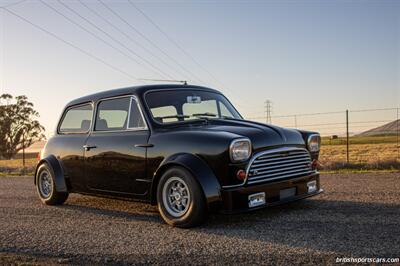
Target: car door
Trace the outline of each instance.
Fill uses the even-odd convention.
[[[119,194],[123,196],[138,196],[146,194],[150,183],[145,179],[146,175],[146,146],[149,136],[149,132],[137,101],[135,97],[131,96],[125,96],[116,98],[104,99],[98,102],[96,110],[95,123],[91,135],[89,136],[85,145],[85,170],[88,188],[96,193]]]
[[[47,145],[52,145],[52,149],[57,156],[57,159],[61,162],[64,172],[65,177],[68,181],[73,191],[84,191],[86,188],[84,174],[84,151],[83,147],[89,135],[89,131],[91,126],[93,115],[93,106],[91,102],[69,107],[65,110],[61,120],[57,129],[57,135],[53,137]]]

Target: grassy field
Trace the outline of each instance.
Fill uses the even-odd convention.
[[[396,135],[393,135],[389,136],[353,136],[349,138],[349,143],[352,144],[376,144],[393,143],[397,144],[398,139],[400,142],[400,138],[399,136],[399,140]],[[346,138],[344,137],[340,137],[337,139],[331,140],[330,137],[322,137],[321,141],[322,145],[345,145],[346,143]]]
[[[22,159],[2,160],[0,160],[0,174],[14,175],[29,174],[33,174],[35,168],[37,163],[37,159],[35,158],[25,159],[25,171],[23,168],[23,163]]]
[[[380,144],[351,144],[349,147],[349,155],[350,163],[346,164],[346,145],[322,145],[319,159],[321,164],[321,168],[327,170],[334,170],[342,168],[371,169],[400,169],[400,163],[397,145],[392,143],[382,143]]]
[[[335,170],[343,168],[352,169],[362,169],[360,170],[377,169],[400,170],[400,155],[398,143],[400,139],[395,135],[390,136],[354,136],[349,138],[349,157],[350,163],[346,163],[346,138],[342,137],[332,140],[328,137],[322,137],[322,143],[320,157],[321,168],[327,170]]]

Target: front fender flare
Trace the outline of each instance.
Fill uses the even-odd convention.
[[[219,181],[210,168],[202,159],[195,155],[186,153],[179,153],[171,156],[165,159],[161,164],[155,173],[154,178],[152,184],[152,203],[155,204],[156,202],[156,193],[158,182],[161,177],[162,173],[168,168],[174,166],[179,166],[184,168],[191,172],[198,182],[203,190],[204,194],[209,210],[217,209],[220,205],[222,203],[221,188]]]
[[[59,192],[68,192],[67,186],[66,183],[64,176],[64,172],[59,162],[55,156],[53,155],[49,155],[49,156],[40,160],[35,170],[34,181],[35,186],[37,181],[37,175],[40,164],[47,163],[53,172],[54,177],[55,181],[56,191]]]

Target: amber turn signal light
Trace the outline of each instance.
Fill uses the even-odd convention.
[[[246,179],[246,173],[245,171],[241,169],[242,170],[238,170],[237,174],[237,178],[242,181]]]

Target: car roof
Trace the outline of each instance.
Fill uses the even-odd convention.
[[[182,89],[197,89],[204,90],[212,92],[220,93],[219,91],[206,87],[193,85],[171,84],[157,84],[155,85],[145,85],[122,88],[115,89],[103,91],[85,96],[76,99],[71,101],[67,105],[67,107],[70,106],[98,100],[100,99],[119,96],[135,94],[136,95],[142,95],[148,91],[153,90],[159,90]]]

